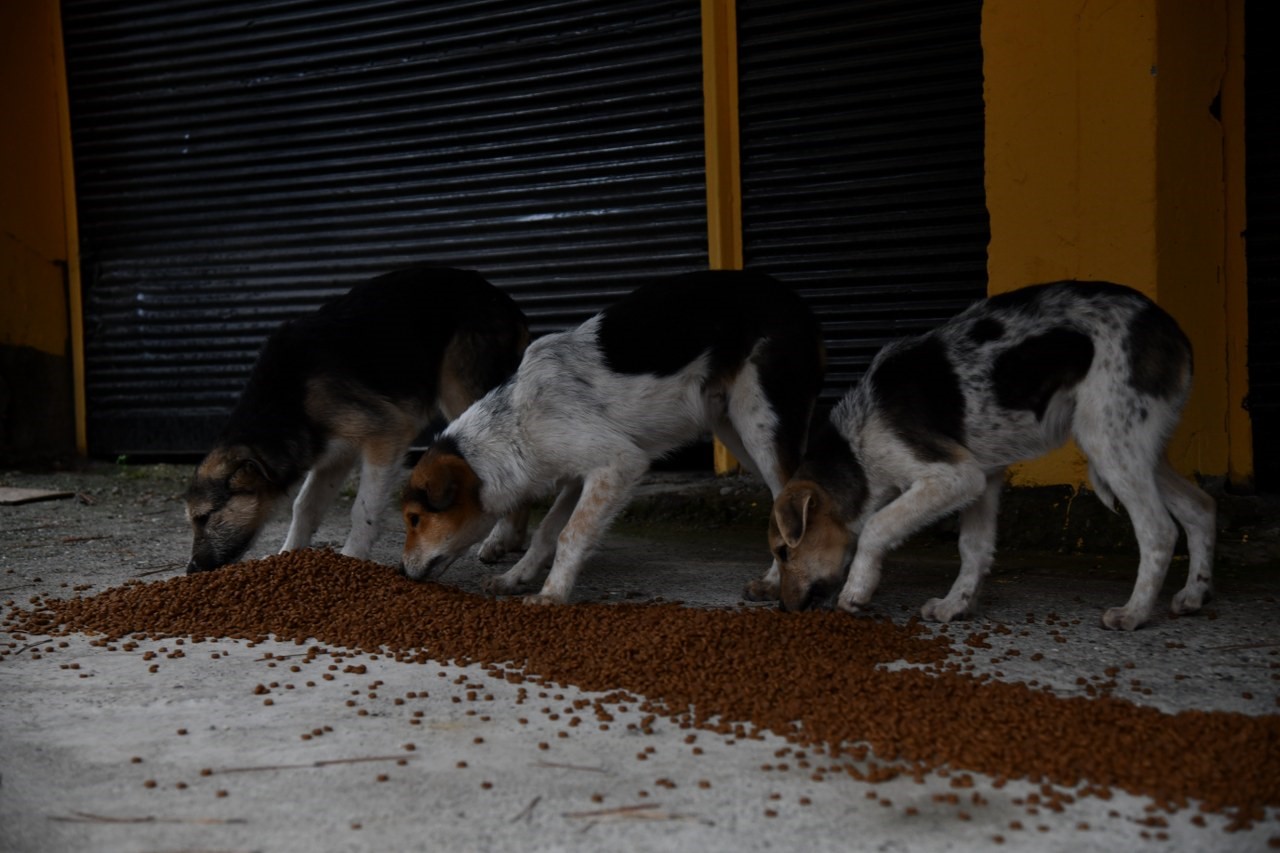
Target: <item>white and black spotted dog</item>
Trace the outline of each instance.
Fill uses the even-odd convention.
[[[825,360],[819,325],[799,297],[768,275],[741,271],[709,271],[678,276],[643,286],[575,329],[542,337],[531,344],[515,376],[474,404],[447,428],[413,469],[402,506],[407,533],[401,570],[412,579],[435,578],[507,512],[536,496],[560,492],[523,557],[506,573],[487,579],[491,593],[523,591],[549,563],[552,568],[534,602],[566,602],[581,566],[652,461],[712,431],[744,465],[760,474],[775,496],[799,464],[814,402],[821,386]],[[765,580],[776,588],[778,567],[775,563]]]
[[[853,613],[868,604],[878,583],[885,554],[921,528],[954,511],[960,511],[960,573],[948,595],[923,605],[923,618],[945,622],[970,612],[994,557],[998,500],[1006,465],[1042,455],[1073,436],[1089,460],[1089,476],[1098,495],[1113,509],[1117,498],[1131,517],[1140,551],[1137,580],[1128,603],[1103,613],[1105,627],[1132,630],[1150,619],[1179,535],[1174,519],[1188,536],[1189,572],[1185,586],[1172,600],[1174,614],[1197,611],[1211,591],[1216,509],[1212,498],[1172,469],[1164,453],[1189,392],[1192,378],[1192,348],[1174,319],[1142,294],[1123,286],[1099,282],[1061,282],[1028,287],[979,302],[933,332],[889,345],[877,356],[862,381],[844,397],[815,436],[798,471],[774,502],[769,542],[781,567],[781,603],[789,611],[810,607],[839,590],[837,606]]]

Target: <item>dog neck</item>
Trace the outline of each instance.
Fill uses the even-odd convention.
[[[867,473],[849,437],[850,417],[841,418],[843,406],[838,406],[826,421],[817,426],[809,442],[803,461],[793,478],[812,481],[828,493],[837,511],[846,524],[851,526],[858,520],[865,508],[869,493]]]
[[[456,444],[459,452],[481,481],[480,501],[484,512],[496,515],[506,514],[531,497],[536,490],[536,483],[524,452],[527,441],[523,428],[515,414],[511,399],[513,383],[509,382],[496,388],[468,409],[443,432],[442,437],[450,437]]]

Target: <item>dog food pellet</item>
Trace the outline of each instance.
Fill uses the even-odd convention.
[[[146,788],[156,788],[157,784],[156,780],[152,779],[148,779],[144,781],[143,786]]]
[[[255,643],[271,638],[343,648],[346,655],[379,655],[403,662],[488,663],[514,683],[569,684],[610,697],[594,705],[597,716],[641,708],[648,730],[659,715],[679,725],[747,741],[769,731],[789,739],[793,749],[829,756],[835,768],[872,782],[944,767],[1006,779],[1031,779],[1070,789],[1122,790],[1164,804],[1198,803],[1206,812],[1229,813],[1232,825],[1246,829],[1280,803],[1280,780],[1271,751],[1253,745],[1280,743],[1280,717],[1197,711],[1169,714],[1100,692],[1061,699],[1045,689],[972,676],[973,663],[955,657],[947,632],[932,634],[913,620],[904,625],[828,611],[785,613],[775,609],[706,610],[665,603],[528,607],[519,599],[492,599],[441,586],[409,582],[391,568],[321,550],[300,550],[204,573],[118,587],[92,595],[11,605],[2,626],[12,635],[62,636],[76,631],[98,634],[102,643],[215,636]],[[845,763],[874,757],[886,764],[866,770]],[[1145,744],[1142,762],[1132,760],[1133,743]],[[342,672],[363,675],[367,665],[351,663]],[[1060,808],[1067,800],[1050,798],[1038,808]],[[1122,667],[1110,667],[1106,677],[1116,679]],[[822,782],[828,769],[810,777]]]

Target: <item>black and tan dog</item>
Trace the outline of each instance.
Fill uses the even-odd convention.
[[[530,338],[525,319],[513,300],[474,272],[446,268],[416,267],[387,274],[358,285],[313,313],[283,324],[267,341],[215,447],[198,466],[185,497],[194,539],[188,573],[214,569],[243,555],[276,506],[305,475],[305,481],[295,500],[284,551],[307,546],[358,456],[363,464],[344,555],[367,557],[378,534],[380,517],[399,476],[406,450],[437,412],[451,420],[514,371]],[[524,514],[518,511],[496,528],[486,547],[492,558],[524,540]]]
[[[1036,457],[1074,437],[1089,459],[1090,480],[1099,497],[1112,508],[1117,498],[1129,513],[1140,550],[1137,580],[1128,603],[1104,612],[1105,627],[1132,630],[1150,619],[1181,527],[1186,531],[1190,560],[1186,585],[1171,601],[1174,613],[1197,611],[1211,590],[1216,511],[1211,497],[1172,469],[1164,454],[1189,392],[1193,370],[1190,344],[1173,318],[1137,291],[1105,282],[1061,282],[1029,287],[982,301],[931,333],[888,346],[876,357],[862,382],[844,397],[813,441],[799,470],[774,502],[770,544],[781,567],[781,602],[786,609],[802,609],[838,592],[838,607],[855,612],[871,601],[885,554],[928,523],[960,510],[960,573],[948,596],[924,603],[922,617],[945,622],[971,612],[995,551],[997,504],[1007,465]]]

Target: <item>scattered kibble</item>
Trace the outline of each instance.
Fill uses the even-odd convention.
[[[2,625],[9,634],[61,636],[75,632],[98,633],[106,643],[188,637],[317,642],[367,655],[420,663],[441,659],[470,663],[522,661],[522,677],[616,694],[595,709],[603,727],[602,705],[642,709],[641,732],[652,730],[659,710],[676,723],[715,732],[730,741],[754,739],[769,731],[788,737],[794,749],[830,756],[834,767],[813,768],[814,782],[874,756],[893,756],[892,763],[859,772],[869,782],[946,767],[1003,779],[1035,779],[1074,790],[1087,780],[1170,804],[1196,802],[1208,812],[1230,813],[1237,824],[1280,804],[1280,782],[1269,751],[1239,746],[1280,741],[1280,717],[1197,711],[1172,715],[1110,695],[1102,683],[1093,698],[1064,699],[1030,685],[973,677],[971,660],[957,660],[946,632],[827,611],[792,614],[773,609],[711,610],[661,603],[528,608],[519,599],[493,599],[434,584],[414,584],[384,566],[322,550],[299,550],[193,575],[122,586],[87,597],[41,600],[28,610],[13,605]],[[1150,750],[1139,763],[1114,734],[1123,731],[1129,743],[1196,743],[1197,761],[1187,761],[1178,750]],[[973,737],[975,720],[987,731],[1009,732],[1009,738]],[[988,637],[967,632],[970,650],[989,646]],[[368,666],[346,662],[341,673],[363,675]],[[1068,801],[1050,798],[1034,808],[1054,810]],[[1133,662],[1106,670],[1112,681]],[[895,660],[911,665],[889,671],[881,665]],[[490,700],[471,685],[472,701]]]

